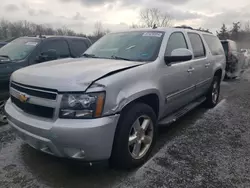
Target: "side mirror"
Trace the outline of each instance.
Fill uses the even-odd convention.
[[[181,48],[173,50],[170,56],[165,56],[164,58],[165,62],[167,65],[175,62],[179,62],[188,61],[192,59],[193,55],[193,53],[189,50],[184,48]]]
[[[241,49],[241,53],[244,53],[248,51],[245,49]]]
[[[37,59],[39,61],[37,62],[42,62],[54,60],[58,59],[58,55],[56,50],[52,49],[49,50],[45,52],[42,52],[41,55],[39,55]]]

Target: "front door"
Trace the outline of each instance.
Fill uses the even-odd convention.
[[[170,66],[166,65],[160,70],[163,76],[161,82],[161,87],[163,88],[165,96],[165,102],[164,115],[167,115],[173,112],[186,105],[193,100],[195,92],[195,84],[193,76],[194,70],[192,66],[192,61],[185,62],[180,62],[174,63]],[[171,55],[171,53],[174,49],[183,48],[189,49],[185,37],[182,32],[174,32],[170,37],[168,41],[167,47],[164,55]]]

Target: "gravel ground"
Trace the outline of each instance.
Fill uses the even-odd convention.
[[[241,81],[235,81],[231,83],[226,83],[226,85],[231,84],[223,90],[223,99],[217,107],[204,113],[201,117],[185,129],[181,130],[175,138],[166,143],[162,149],[149,161],[141,168],[128,178],[125,178],[122,183],[118,184],[117,187],[141,187],[145,188],[149,187],[188,188],[196,188],[200,187],[215,188],[234,188],[232,187],[245,188],[250,187],[250,132],[250,125],[249,121],[250,113],[249,109],[250,103],[249,71],[243,75]]]
[[[224,188],[239,187],[250,187],[250,176],[248,172],[250,171],[250,150],[248,146],[250,143],[250,124],[248,119],[250,112],[248,109],[250,101],[250,71],[244,73],[240,80],[222,83],[221,100],[218,106],[211,110],[206,110],[202,106],[191,112],[169,127],[161,128],[159,137],[152,158],[143,166],[136,170],[128,172],[117,171],[110,169],[104,164],[97,164],[91,167],[76,161],[61,159],[41,153],[31,148],[18,139],[8,126],[0,127],[0,188],[16,188],[23,187],[27,188],[44,187],[72,188],[105,187],[144,187],[173,187],[177,188],[214,187]]]

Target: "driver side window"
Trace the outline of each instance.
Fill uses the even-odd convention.
[[[169,38],[167,46],[165,53],[166,56],[170,56],[173,50],[181,48],[185,48],[188,49],[186,41],[184,36],[183,33],[179,32],[176,32],[172,34],[171,35]]]

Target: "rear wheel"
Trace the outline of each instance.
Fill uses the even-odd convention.
[[[208,92],[206,96],[207,98],[205,102],[206,106],[210,108],[212,108],[216,106],[218,102],[220,93],[220,77],[216,76],[214,76],[213,81]]]
[[[142,165],[146,161],[150,154],[154,145],[156,138],[156,125],[157,119],[155,114],[151,107],[145,104],[141,103],[135,103],[126,108],[122,113],[120,118],[116,132],[114,141],[112,154],[110,163],[115,167],[128,169],[136,167]]]

